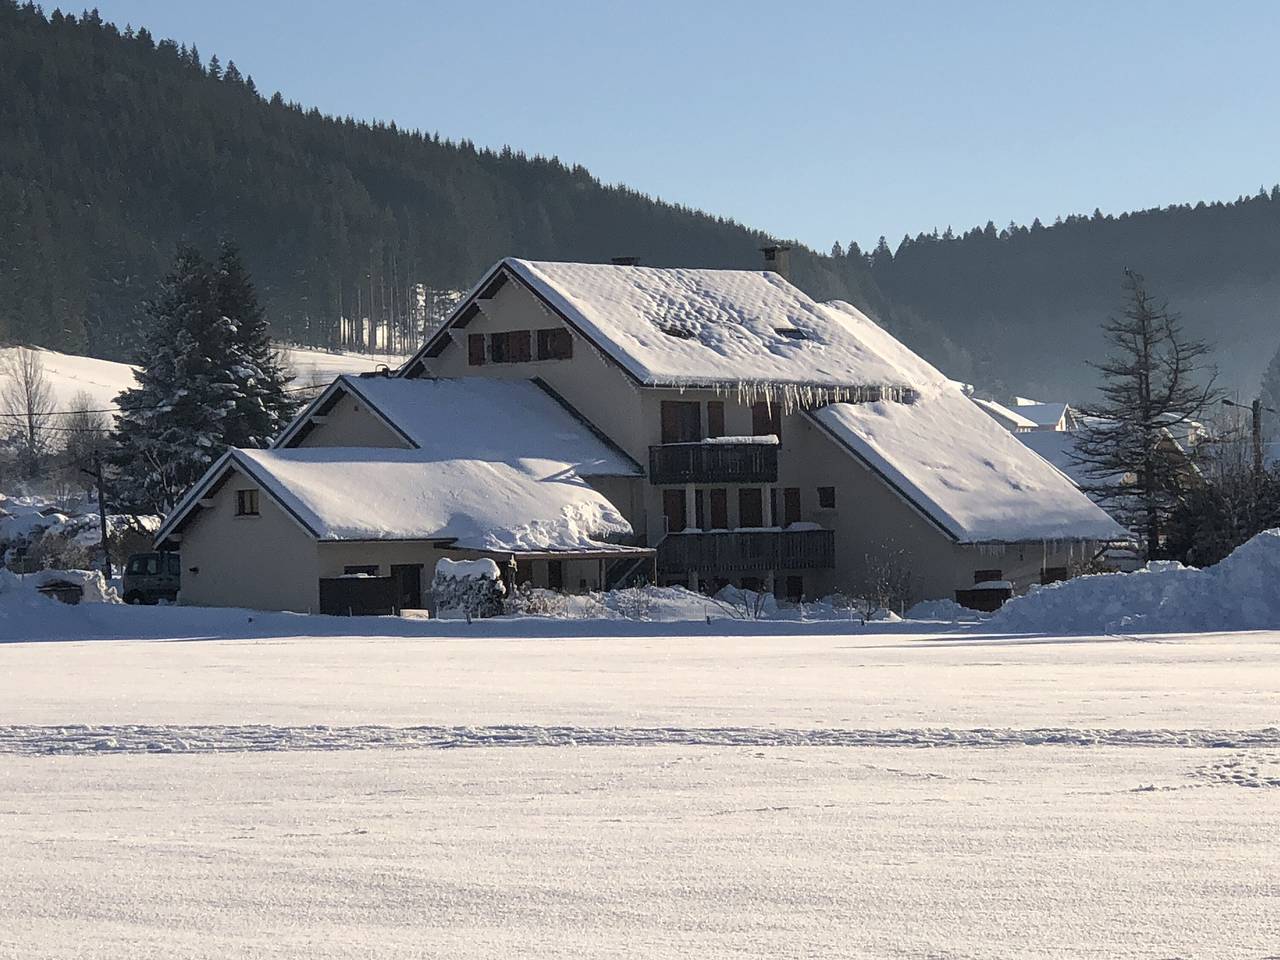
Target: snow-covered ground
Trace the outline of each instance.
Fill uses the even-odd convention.
[[[76,393],[87,393],[97,409],[113,409],[116,397],[124,390],[135,386],[132,366],[125,363],[73,355],[37,348],[55,408],[59,410],[69,409]],[[281,345],[282,350],[296,376],[298,386],[326,385],[340,375],[374,370],[383,365],[394,369],[406,358],[394,355],[367,355]],[[20,348],[0,347],[0,360]]]
[[[152,618],[151,640],[0,644],[0,863],[4,863],[0,957],[463,957],[700,956],[1263,958],[1275,954],[1280,940],[1277,817],[1280,812],[1280,633],[1058,638],[981,634],[982,625],[795,623],[500,620],[466,625],[94,605],[94,613]]]

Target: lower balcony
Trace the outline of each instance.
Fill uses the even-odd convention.
[[[714,573],[765,572],[772,570],[807,570],[834,567],[834,532],[826,529],[783,529],[669,533],[657,546],[658,573],[679,574],[691,571]]]

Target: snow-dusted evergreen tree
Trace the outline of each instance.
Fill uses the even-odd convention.
[[[1181,462],[1169,451],[1173,433],[1203,418],[1206,407],[1218,397],[1212,377],[1204,377],[1208,346],[1184,336],[1177,318],[1148,292],[1141,274],[1125,271],[1128,304],[1121,318],[1110,318],[1102,327],[1113,350],[1104,362],[1092,365],[1103,374],[1100,403],[1083,410],[1074,455],[1088,477],[1085,488],[1108,507],[1115,517],[1143,539],[1148,558],[1160,556],[1168,519],[1185,494]]]
[[[135,377],[139,384],[116,398],[121,412],[116,416],[111,459],[115,476],[113,493],[117,508],[134,513],[165,514],[225,449],[228,421],[242,400],[241,388],[227,372],[243,361],[234,326],[217,307],[214,268],[192,247],[179,249],[172,271],[162,282],[156,296],[146,304],[144,355]]]
[[[214,272],[216,310],[233,325],[232,340],[240,359],[227,370],[237,389],[236,407],[227,418],[223,440],[226,445],[240,447],[264,447],[290,422],[298,406],[287,386],[292,378],[284,369],[279,353],[271,342],[269,328],[252,283],[233,242],[224,240],[220,245]]]

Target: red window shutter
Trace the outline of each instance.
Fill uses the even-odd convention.
[[[485,339],[483,334],[470,334],[468,337],[468,361],[470,366],[482,366],[485,362]]]

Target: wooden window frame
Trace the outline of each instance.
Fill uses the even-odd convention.
[[[485,335],[480,333],[468,334],[468,366],[483,366],[486,361],[486,346]]]
[[[819,509],[836,509],[836,488],[833,486],[821,486],[817,488],[818,505]]]
[[[725,437],[725,405],[723,401],[707,401],[706,422],[706,438],[712,438]]]
[[[236,490],[236,516],[255,517],[260,515],[259,490],[254,488],[246,488]]]
[[[572,335],[568,329],[562,327],[546,328],[537,330],[537,360],[560,360],[573,359],[573,340]]]

